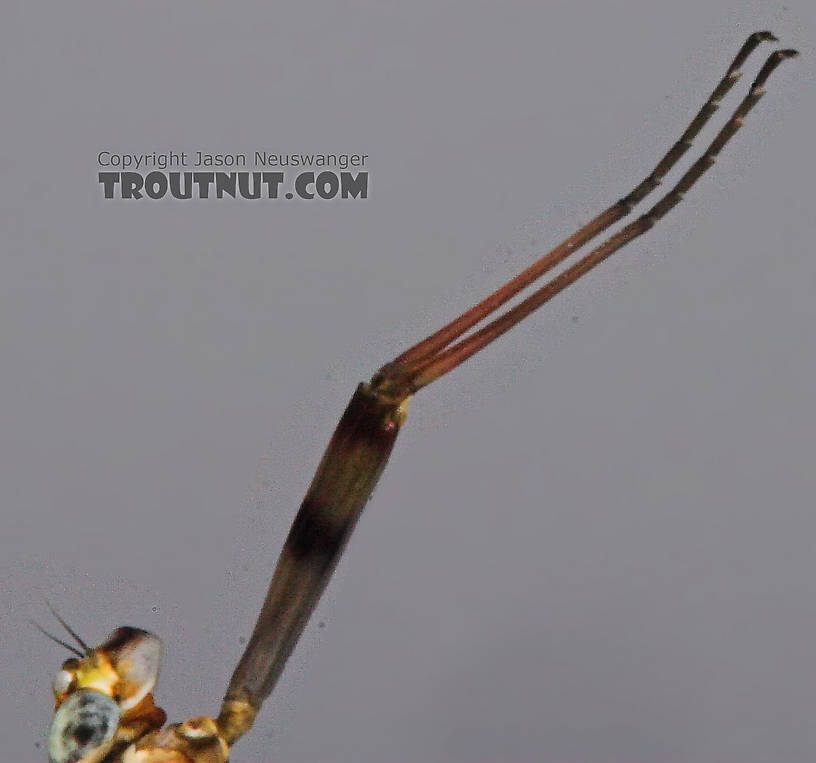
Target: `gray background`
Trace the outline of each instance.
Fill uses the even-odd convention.
[[[715,169],[665,223],[548,306],[476,360],[417,397],[389,468],[279,688],[233,761],[548,761],[563,763],[800,762],[816,757],[816,559],[814,555],[814,284],[813,236],[814,10],[810,0],[778,2],[402,3],[347,3],[4,3],[0,40],[2,91],[0,305],[0,504],[2,508],[0,660],[2,761],[40,761],[50,714],[49,680],[65,654],[36,633],[28,617],[53,625],[41,598],[46,595],[89,641],[99,641],[118,623],[138,624],[164,637],[165,658],[157,697],[174,719],[214,711],[258,609],[277,551],[333,426],[356,384],[394,354],[494,287],[639,180],[680,131],[751,30],[768,27],[806,54],[773,77],[768,95]],[[96,152],[172,149],[369,152],[372,196],[367,202],[104,203],[95,179]]]

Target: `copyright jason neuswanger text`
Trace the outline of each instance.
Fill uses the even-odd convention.
[[[198,150],[139,153],[126,153],[104,150],[97,153],[98,179],[105,199],[151,200],[172,199],[309,199],[366,199],[369,190],[368,153],[270,153],[263,151],[228,153],[212,153]]]

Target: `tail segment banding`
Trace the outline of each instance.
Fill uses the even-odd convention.
[[[624,217],[634,205],[660,184],[663,177],[688,149],[693,139],[717,108],[722,97],[740,76],[739,67],[761,41],[777,39],[767,31],[752,34],[743,46],[726,74],[679,140],[661,160],[651,174],[630,193],[487,298],[442,329],[416,345],[379,370],[371,382],[394,395],[410,395],[456,367],[497,338],[620,248],[650,229],[682,200],[683,196],[715,162],[718,155],[742,124],[745,117],[765,93],[764,87],[770,75],[783,60],[799,54],[793,49],[777,50],[768,57],[744,98],[700,158],[687,170],[674,187],[644,214],[615,233],[584,257],[557,275],[550,281],[488,324],[455,343],[451,343],[484,319],[544,273],[567,258],[576,248]]]

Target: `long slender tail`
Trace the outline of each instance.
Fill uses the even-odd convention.
[[[372,383],[396,396],[409,395],[453,369],[493,341],[620,248],[647,231],[681,201],[683,196],[715,161],[719,153],[740,127],[745,117],[763,95],[766,81],[775,68],[785,59],[797,55],[797,51],[789,49],[779,50],[769,56],[744,98],[709,146],[672,189],[643,215],[611,236],[595,249],[510,309],[460,341],[454,342],[494,313],[520,292],[630,212],[634,206],[659,185],[662,179],[690,147],[694,138],[718,108],[721,100],[741,75],[740,68],[750,54],[761,42],[777,40],[770,32],[758,32],[749,36],[725,74],[677,142],[660,160],[653,171],[631,192],[597,216],[496,291],[436,332],[407,350],[377,372]]]

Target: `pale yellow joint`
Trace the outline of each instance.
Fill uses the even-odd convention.
[[[182,723],[178,726],[178,733],[184,738],[192,741],[211,740],[219,736],[220,732],[216,722],[211,718],[207,716],[201,716]]]
[[[251,728],[253,724],[258,711],[249,701],[241,699],[225,699],[222,704],[221,710],[216,722],[220,736],[230,746]]]
[[[377,373],[369,382],[360,384],[364,391],[369,395],[374,397],[380,404],[402,412],[401,418],[393,423],[401,424],[404,419],[405,405],[414,392],[410,390],[410,385],[404,378],[381,375]]]
[[[407,408],[408,404],[412,399],[413,395],[408,395],[399,405],[396,410],[396,418],[399,425],[403,424],[406,418],[407,412]]]

